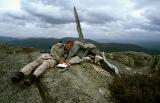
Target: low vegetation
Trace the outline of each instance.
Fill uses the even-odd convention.
[[[115,103],[160,103],[160,76],[158,75],[148,76],[150,75],[143,75],[137,74],[130,76],[132,75],[125,75],[127,74],[121,76],[123,77],[120,78],[116,78],[110,86],[110,88],[112,96],[112,101]]]
[[[15,53],[26,52],[32,52],[38,50],[34,48],[27,48],[23,47],[21,48],[17,48],[13,51],[15,51]]]
[[[28,47],[22,47],[9,44],[0,44],[0,50],[4,51],[8,54],[20,53],[24,52],[22,53],[28,53],[33,52],[38,50],[39,49]]]

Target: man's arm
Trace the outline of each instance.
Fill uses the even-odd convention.
[[[63,45],[62,43],[58,43],[56,44],[53,46],[52,46],[51,50],[51,54],[54,59],[58,61],[60,60],[60,55],[61,57],[60,53],[60,49],[62,49]]]

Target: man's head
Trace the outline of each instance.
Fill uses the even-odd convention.
[[[70,50],[71,49],[73,45],[73,41],[69,40],[65,43],[65,48],[66,50]]]

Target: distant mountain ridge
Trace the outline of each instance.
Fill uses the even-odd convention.
[[[50,48],[48,47],[50,47],[56,43],[60,41],[64,41],[64,42],[68,40],[77,40],[77,38],[66,37],[64,38],[59,39],[51,38],[32,38],[22,39],[10,38],[4,37],[2,38],[0,37],[1,38],[0,41],[3,42],[16,45],[28,47],[32,47],[41,49],[45,49],[46,50]],[[86,42],[94,43],[101,51],[110,52],[117,52],[128,51],[145,52],[151,54],[160,54],[160,51],[149,49],[147,49],[143,47],[131,44],[115,43],[100,43],[93,40],[87,39],[86,38]]]
[[[159,41],[147,40],[117,40],[103,39],[97,39],[96,41],[100,42],[101,43],[111,43],[109,42],[117,43],[130,44],[132,44],[140,46],[148,49],[152,49],[160,51],[160,39]]]
[[[12,41],[18,39],[16,38],[10,37],[0,36],[0,43]]]

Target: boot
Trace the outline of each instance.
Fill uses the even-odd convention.
[[[19,72],[15,73],[15,74],[11,79],[12,83],[16,83],[23,79],[24,77],[24,73],[20,72]]]
[[[31,74],[32,75],[27,76],[24,81],[24,83],[26,86],[30,86],[35,80],[36,82],[37,77],[35,75]]]

